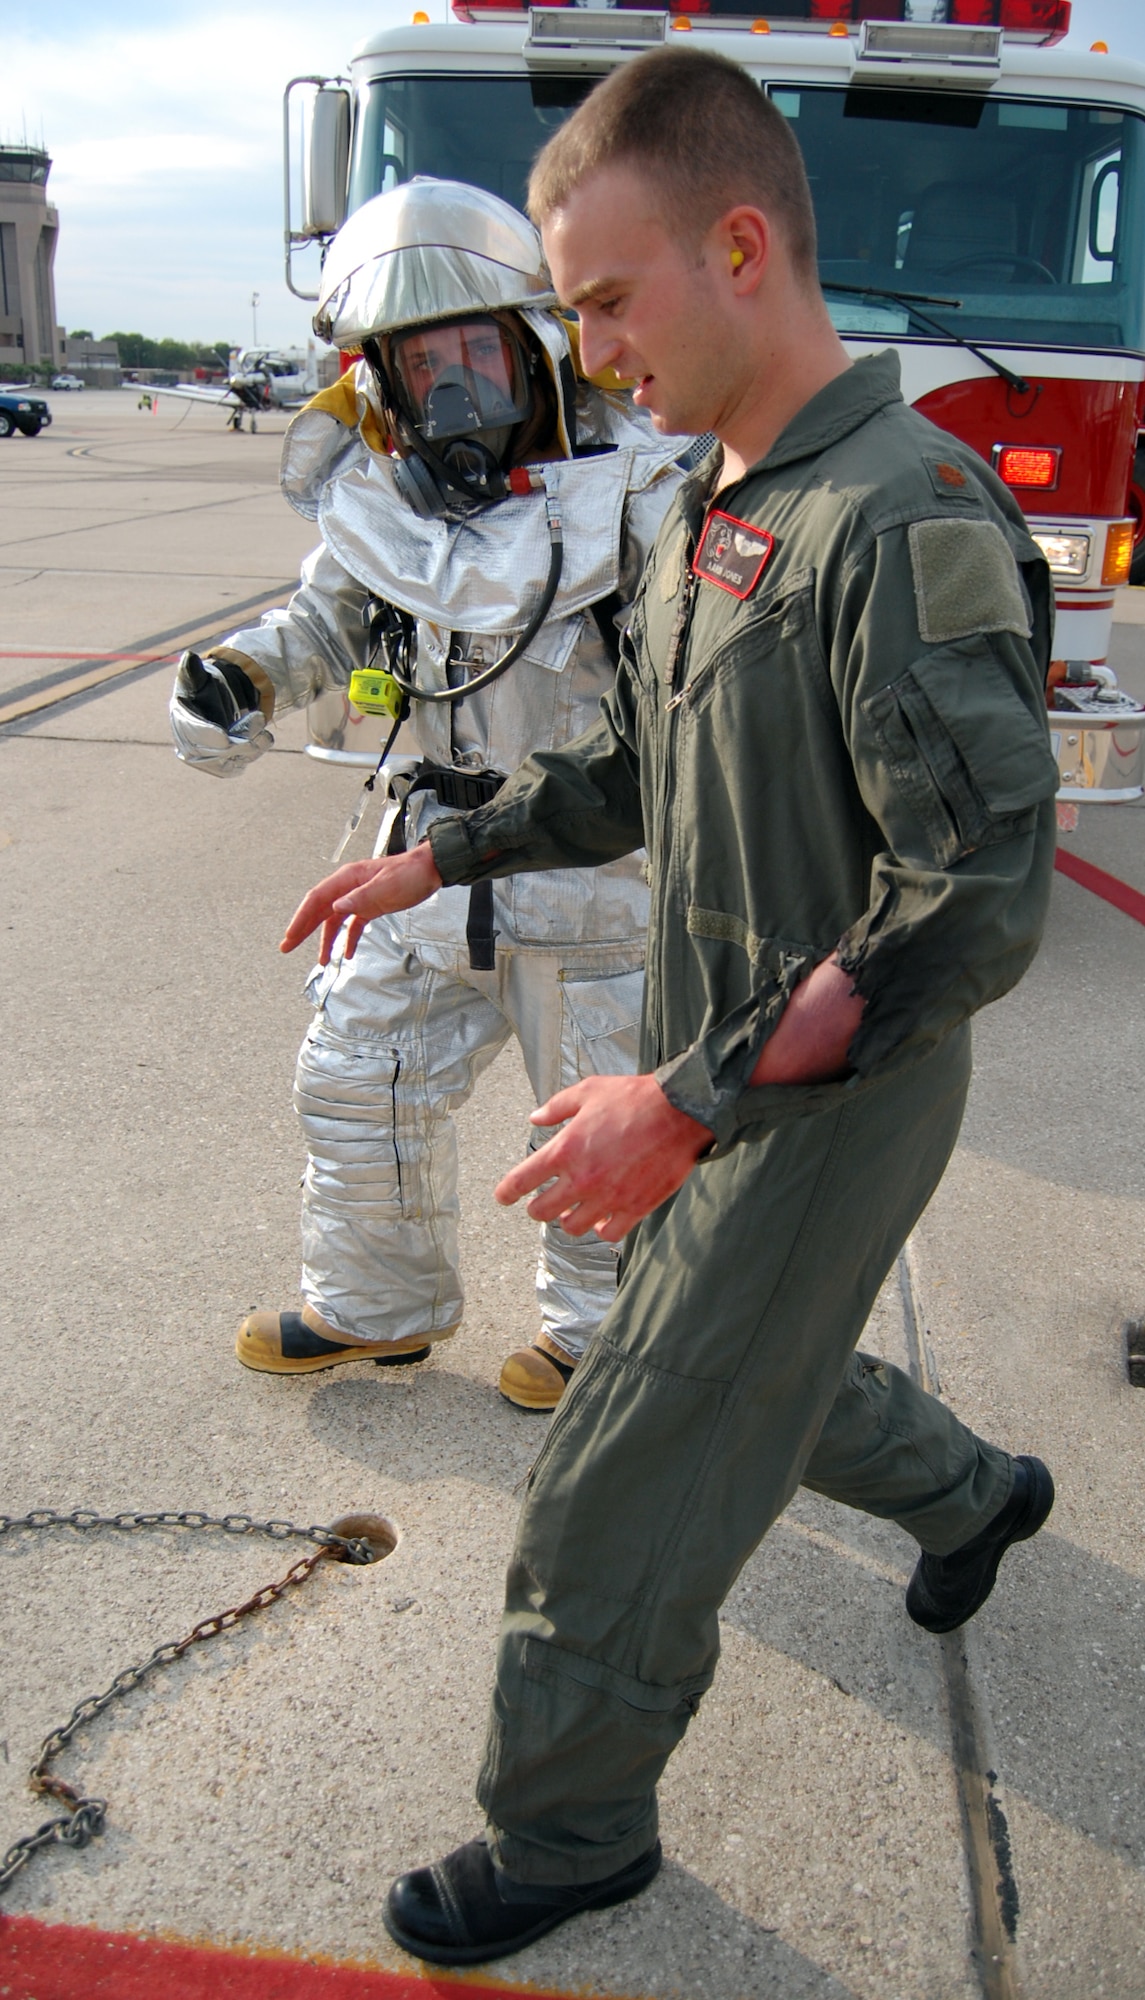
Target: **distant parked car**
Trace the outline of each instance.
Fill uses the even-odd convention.
[[[0,438],[7,437],[17,430],[27,436],[34,436],[53,421],[47,402],[42,399],[22,392],[8,393],[0,391]]]
[[[53,378],[51,385],[52,391],[82,391],[85,385],[82,379],[73,374],[64,373]]]

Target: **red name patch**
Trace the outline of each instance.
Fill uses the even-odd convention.
[[[756,587],[774,548],[774,538],[767,532],[718,510],[711,510],[692,564],[694,574],[728,592],[740,600],[746,599]]]

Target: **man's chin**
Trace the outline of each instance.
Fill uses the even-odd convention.
[[[638,385],[633,397],[634,403],[646,415],[657,434],[662,436],[687,438],[697,434],[697,427],[686,421],[681,420],[683,413],[666,405],[657,392],[655,383],[649,379]]]
[[[654,430],[661,435],[675,435],[675,428],[671,421],[671,413],[661,407],[656,407],[650,402],[641,398],[638,392],[634,397],[634,401],[649,419]]]

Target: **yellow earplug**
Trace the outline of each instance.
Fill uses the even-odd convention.
[[[738,270],[745,261],[745,253],[739,249],[732,250],[730,261],[733,272]]]

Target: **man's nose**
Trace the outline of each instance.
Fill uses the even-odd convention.
[[[608,368],[615,368],[619,374],[625,372],[616,365],[623,352],[623,343],[603,320],[582,313],[579,317],[579,343],[582,368],[585,376],[593,376]]]

